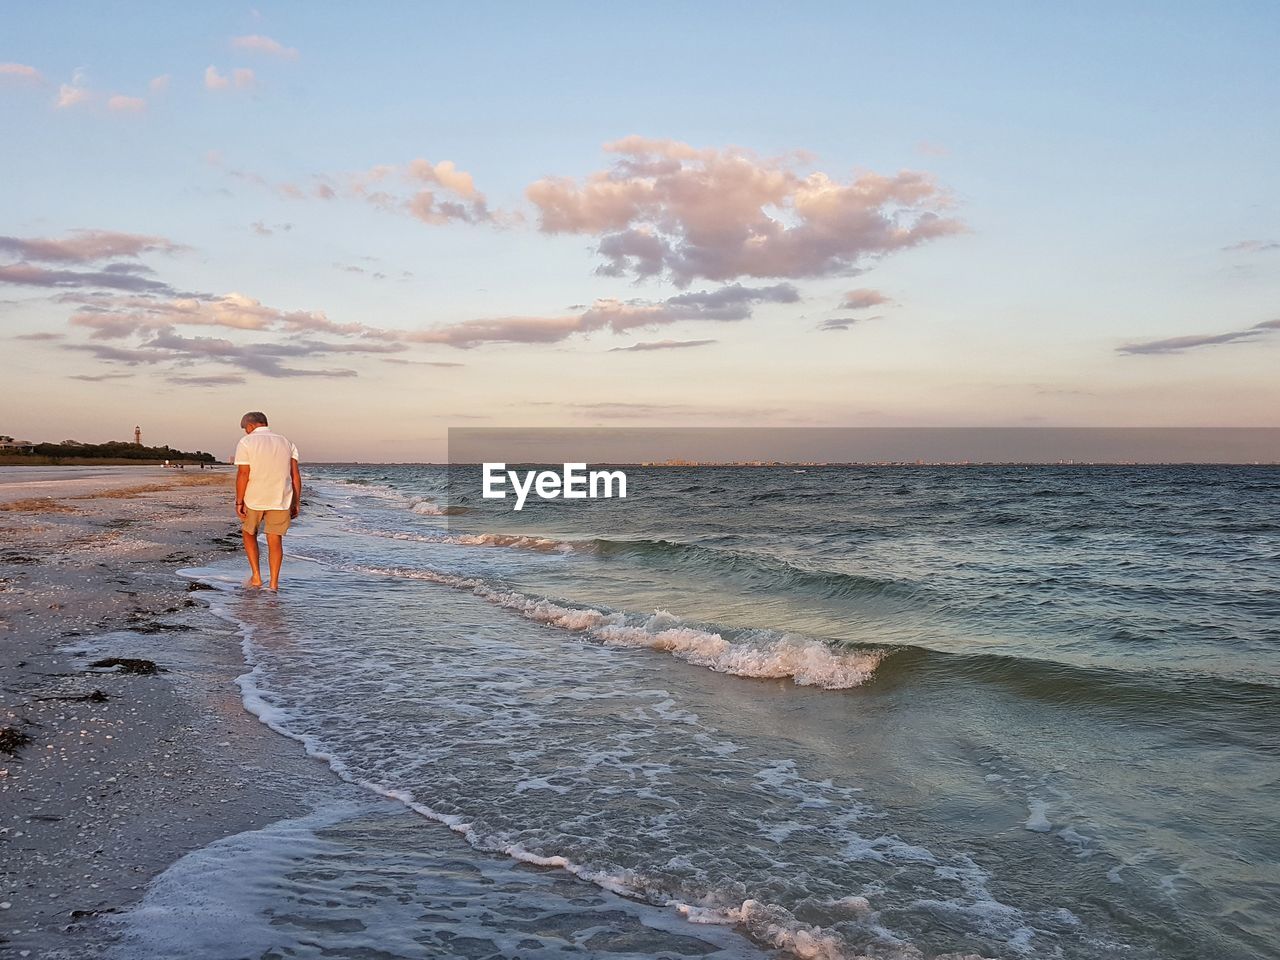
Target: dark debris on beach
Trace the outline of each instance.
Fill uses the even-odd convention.
[[[31,743],[33,739],[20,729],[14,726],[2,726],[0,730],[0,751],[10,756],[14,756],[20,748]]]
[[[163,672],[168,672],[149,659],[110,657],[95,661],[89,665],[89,669],[100,670],[118,669],[119,673],[142,675],[153,675]]]
[[[41,702],[50,701],[87,702],[99,703],[106,702],[109,698],[101,689],[95,689],[91,693],[79,695],[68,695],[36,696],[34,699]]]

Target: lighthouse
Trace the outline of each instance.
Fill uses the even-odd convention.
[[[136,425],[134,432],[134,441],[135,445],[140,446],[142,445],[141,438],[141,430],[140,425]]]

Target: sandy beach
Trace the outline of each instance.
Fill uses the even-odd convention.
[[[244,712],[232,679],[244,669],[236,636],[225,623],[211,616],[179,569],[237,550],[239,537],[230,505],[231,472],[173,471],[155,467],[0,468],[0,676],[0,701],[0,957],[77,957],[98,955],[100,918],[137,902],[149,880],[184,854],[223,836],[262,825],[296,811],[295,802],[278,790],[282,770],[320,775],[297,751]]]

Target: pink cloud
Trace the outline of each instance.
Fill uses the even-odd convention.
[[[154,94],[162,93],[168,90],[171,82],[171,75],[167,74],[163,74],[155,77],[149,83],[149,89]]]
[[[288,47],[269,37],[257,34],[234,37],[231,45],[237,49],[279,58],[287,60],[298,60],[299,52],[296,48]]]
[[[849,291],[845,294],[838,308],[845,310],[861,310],[883,305],[892,304],[892,300],[877,290],[866,288],[862,288]]]
[[[445,160],[433,165],[424,159],[419,158],[411,161],[407,168],[407,172],[410,177],[430,183],[438,184],[466,199],[472,199],[476,194],[473,178],[470,174],[459,170],[452,161]]]
[[[119,260],[89,269],[66,269],[65,264],[81,265],[112,257],[135,257],[143,251],[180,249],[162,238],[98,231],[81,231],[61,239],[0,237],[0,252],[24,257],[16,263],[0,264],[0,283],[71,289],[52,298],[57,302],[77,304],[69,325],[88,334],[88,341],[58,343],[60,349],[86,353],[105,363],[146,364],[171,372],[196,365],[220,364],[270,377],[355,377],[352,369],[288,365],[288,359],[307,360],[340,355],[384,356],[407,351],[407,342],[393,333],[361,324],[332,322],[323,312],[274,308],[244,294],[234,292],[219,296],[178,292],[141,262]],[[183,335],[177,331],[187,327],[211,327],[233,332],[238,338]],[[58,265],[53,268],[37,265],[41,261]]]
[[[117,339],[145,330],[159,330],[176,326],[212,326],[247,331],[281,330],[292,333],[317,332],[349,335],[365,333],[369,328],[359,324],[338,324],[331,321],[321,312],[287,311],[265,305],[255,298],[233,292],[222,296],[205,298],[183,297],[166,300],[132,297],[94,303],[71,317],[71,324],[91,329],[93,339]]]
[[[106,363],[146,364],[174,370],[209,363],[225,365],[269,377],[354,377],[357,371],[347,368],[323,368],[286,366],[287,360],[305,360],[338,355],[383,355],[407,350],[403,343],[365,340],[349,341],[326,341],[294,336],[279,340],[254,339],[243,343],[223,337],[187,336],[177,333],[176,326],[194,323],[230,324],[241,330],[259,331],[271,328],[273,321],[263,314],[279,313],[250,300],[251,310],[240,318],[210,315],[198,304],[175,302],[132,317],[122,312],[113,314],[83,313],[73,317],[72,323],[94,329],[90,342],[61,344],[61,349],[87,353]],[[134,338],[134,346],[115,346],[100,341]],[[247,305],[242,303],[232,305],[238,311]],[[215,312],[226,304],[213,304]]]
[[[317,174],[308,183],[272,182],[255,173],[224,166],[219,157],[211,156],[209,162],[224,169],[228,175],[267,188],[288,199],[301,200],[312,198],[330,200],[342,197],[360,200],[386,212],[407,214],[425,223],[436,225],[458,222],[476,224],[514,221],[515,217],[495,213],[489,209],[485,196],[476,187],[472,175],[446,160],[435,163],[420,158],[403,165],[381,164],[353,174]]]
[[[217,91],[229,89],[233,85],[238,89],[247,89],[254,85],[256,78],[253,70],[249,68],[234,68],[229,75],[221,73],[215,66],[209,65],[204,72],[204,86],[211,91]]]
[[[221,90],[226,89],[230,86],[231,82],[230,78],[220,73],[215,66],[211,65],[206,68],[204,75],[204,84],[207,90]]]
[[[43,82],[43,77],[39,70],[29,65],[11,62],[0,63],[0,78],[19,82],[38,83]]]
[[[589,307],[579,312],[553,317],[512,316],[469,320],[428,330],[405,332],[396,331],[384,334],[406,342],[434,343],[467,349],[487,343],[556,343],[575,335],[607,330],[617,333],[640,328],[654,328],[683,321],[739,321],[751,316],[754,306],[763,303],[793,303],[799,299],[797,290],[788,283],[764,288],[748,288],[735,284],[715,291],[681,294],[662,301],[623,301],[610,298],[597,300]]]
[[[121,348],[98,344],[66,344],[63,349],[89,353],[100,360],[131,365],[144,364],[184,367],[203,362],[222,364],[274,378],[324,377],[355,377],[357,371],[347,368],[314,368],[286,366],[283,360],[323,356],[336,352],[345,352],[342,344],[296,342],[239,344],[223,338],[182,336],[167,328],[156,331],[134,348]]]
[[[682,287],[699,278],[723,281],[744,277],[817,277],[851,273],[861,263],[965,229],[959,221],[947,216],[951,201],[927,174],[904,170],[892,176],[866,172],[844,182],[821,172],[801,174],[796,157],[764,159],[740,148],[700,149],[675,141],[630,137],[605,145],[605,151],[618,156],[611,166],[579,182],[568,178],[546,178],[531,185],[525,193],[539,211],[541,229],[547,233],[597,234],[602,275],[646,277],[664,275]]]
[[[78,230],[61,239],[45,238],[23,238],[11,236],[0,236],[0,252],[12,254],[28,261],[87,263],[118,257],[136,257],[145,252],[176,252],[186,248],[163,237],[98,230]]]
[[[108,109],[114,112],[126,112],[137,113],[146,110],[146,101],[141,98],[116,94],[108,98],[107,103]]]
[[[87,101],[91,96],[91,92],[84,87],[74,84],[62,84],[59,88],[59,92],[55,100],[55,109],[65,109]]]
[[[477,223],[493,221],[486,199],[476,188],[472,175],[459,169],[452,161],[444,160],[433,164],[422,157],[402,166],[382,164],[348,178],[348,192],[381,209],[404,212],[427,224],[437,225],[453,222]]]

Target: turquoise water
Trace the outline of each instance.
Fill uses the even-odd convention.
[[[705,931],[711,923],[749,949],[817,957],[976,954],[991,957],[1245,958],[1279,955],[1280,850],[1276,790],[1280,777],[1280,472],[1273,468],[672,469],[631,472],[627,501],[533,503],[519,514],[471,496],[473,478],[430,467],[322,467],[302,522],[290,533],[286,591],[277,598],[229,591],[215,605],[243,628],[253,672],[244,681],[249,707],[354,780],[450,827],[479,855],[552,868],[557,876]],[[223,585],[240,575],[231,563],[202,575]],[[420,955],[382,942],[385,956]]]

